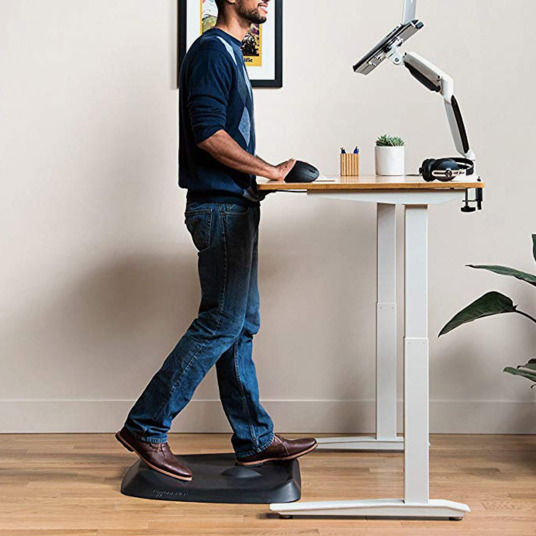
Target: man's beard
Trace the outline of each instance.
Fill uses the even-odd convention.
[[[240,1],[236,3],[236,11],[238,15],[245,19],[254,24],[261,24],[266,23],[267,17],[261,15],[258,9],[254,10],[247,10],[243,8],[243,4]]]

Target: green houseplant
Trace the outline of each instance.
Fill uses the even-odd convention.
[[[502,314],[511,313],[516,313],[528,319],[536,324],[536,318],[527,313],[520,311],[510,298],[496,291],[492,291],[482,296],[458,313],[444,326],[439,335],[441,336],[464,324],[468,323],[481,318]],[[472,268],[490,271],[496,274],[514,277],[536,288],[536,275],[534,275],[511,268],[502,266],[490,265],[468,265]],[[508,373],[521,376],[528,379],[534,383],[532,387],[536,384],[536,358],[532,358],[526,364],[515,367],[506,367],[503,371]],[[536,262],[536,235],[532,235],[533,249],[533,257]]]
[[[375,150],[376,174],[383,176],[400,176],[405,174],[405,142],[399,137],[387,135],[377,137]]]
[[[387,135],[385,134],[378,137],[376,141],[376,146],[385,147],[402,146],[406,145],[403,139],[399,137]]]

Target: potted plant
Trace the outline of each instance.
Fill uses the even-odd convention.
[[[405,142],[399,137],[383,135],[377,138],[375,150],[376,170],[376,175],[389,176],[401,176],[405,174]]]
[[[522,311],[520,311],[510,298],[496,291],[492,291],[479,298],[457,314],[444,326],[439,335],[439,337],[466,323],[482,318],[500,314],[515,313],[528,319],[536,324],[536,318]],[[469,265],[470,268],[487,270],[497,274],[514,277],[529,284],[536,288],[536,275],[534,275],[511,268],[502,266],[490,265]],[[504,372],[524,377],[535,383],[532,386],[536,385],[536,357],[529,360],[526,364],[515,367],[505,367]],[[534,260],[536,261],[536,235],[532,235]]]

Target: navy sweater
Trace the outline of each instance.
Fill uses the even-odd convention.
[[[199,148],[198,144],[223,129],[246,151],[255,156],[256,141],[255,136],[253,94],[242,54],[240,41],[218,28],[212,28],[199,37],[190,48],[182,63],[179,81],[179,186],[188,190],[187,199],[213,202],[257,205],[266,195],[257,190],[255,176],[235,170],[217,161],[207,152]]]

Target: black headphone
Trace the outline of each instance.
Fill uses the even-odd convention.
[[[430,182],[436,180],[436,179],[443,182],[448,182],[459,176],[468,176],[474,174],[474,161],[464,158],[451,157],[453,158],[426,159],[419,170],[425,181]]]

